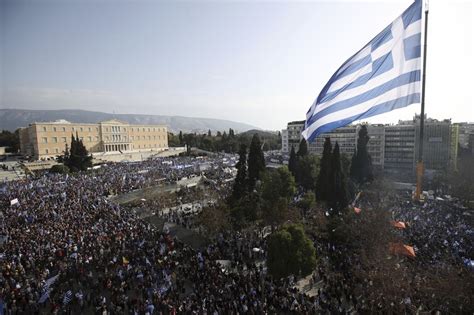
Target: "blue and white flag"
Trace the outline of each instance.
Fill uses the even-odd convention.
[[[334,74],[325,86],[306,114],[305,130],[301,133],[306,140],[311,141],[321,134],[349,124],[354,121],[377,115],[420,102],[421,94],[421,38],[422,22],[421,15],[422,7],[421,0],[416,0],[404,13],[388,26],[357,53],[346,61]]]
[[[39,305],[40,304],[44,303],[49,297],[50,293],[49,287],[47,290],[43,292],[43,293],[38,301]]]
[[[69,290],[64,294],[63,299],[63,305],[66,305],[70,303],[73,298],[73,294],[71,290]]]

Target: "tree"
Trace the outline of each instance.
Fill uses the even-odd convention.
[[[307,142],[303,137],[300,142],[299,147],[298,154],[297,152],[298,157],[303,157],[307,155],[308,155],[308,146]]]
[[[212,135],[211,131],[209,128],[207,135],[209,137],[213,136]]]
[[[204,207],[197,217],[197,222],[203,226],[208,237],[215,237],[219,232],[227,230],[230,226],[229,219],[229,209],[225,203],[220,203],[215,206],[208,207]]]
[[[320,164],[320,170],[317,178],[316,189],[316,196],[318,200],[323,201],[328,201],[328,189],[330,185],[331,163],[332,156],[331,151],[332,153],[332,147],[331,142],[329,137],[327,137],[324,144],[323,151]]]
[[[268,249],[267,264],[270,274],[277,279],[281,279],[290,275],[303,276],[309,275],[314,269],[316,265],[316,251],[312,242],[307,236],[301,225],[290,225],[284,227],[270,235],[268,242]]]
[[[92,166],[92,156],[90,156],[82,141],[76,133],[76,138],[72,133],[71,138],[71,145],[70,149],[66,146],[65,154],[63,159],[66,166],[73,172],[78,171],[82,171],[87,170],[87,168]]]
[[[168,145],[171,147],[176,147],[181,145],[180,141],[177,135],[172,134],[174,133],[168,132]]]
[[[262,191],[262,198],[270,202],[276,198],[274,197],[282,197],[289,201],[291,200],[296,191],[294,178],[289,171],[287,167],[284,166],[277,169],[273,169],[266,172],[262,178],[261,193]]]
[[[279,149],[281,149],[282,142],[282,138],[281,133],[282,132],[278,131],[278,136],[277,140]]]
[[[53,165],[49,171],[51,173],[67,174],[69,173],[69,169],[66,165],[56,164],[58,165]]]
[[[347,183],[343,172],[341,164],[339,146],[337,141],[333,151],[331,160],[331,164],[330,183],[328,194],[328,202],[329,206],[333,208],[334,213],[339,213],[347,206],[348,202]]]
[[[288,212],[288,204],[296,191],[294,178],[287,167],[282,167],[275,170],[270,170],[263,175],[262,184],[260,189],[262,202],[262,217],[266,223],[274,227],[282,223],[286,220]]]
[[[232,199],[235,201],[241,199],[245,194],[248,190],[247,183],[248,185],[247,176],[247,149],[245,144],[241,144],[239,152],[239,160],[237,164],[236,163],[237,173],[233,186]]]
[[[248,162],[248,178],[249,184],[248,186],[249,190],[254,190],[255,186],[257,180],[261,179],[262,173],[265,169],[265,162],[260,140],[258,134],[255,133],[252,138],[249,151]]]
[[[350,170],[350,175],[353,180],[360,184],[373,180],[373,172],[371,158],[369,154],[367,149],[367,145],[370,139],[368,135],[367,126],[363,124],[360,130],[359,130],[356,150],[353,155]]]
[[[309,191],[304,194],[302,199],[298,202],[298,206],[302,209],[303,218],[305,216],[308,211],[314,207],[315,207],[316,203],[315,194],[311,191]]]
[[[317,178],[319,166],[320,161],[318,157],[314,155],[307,155],[298,158],[297,169],[297,175],[296,179],[298,184],[306,190],[314,190],[316,185]]]
[[[296,179],[297,169],[297,158],[294,147],[293,145],[290,152],[289,162],[288,163],[288,168],[289,170],[293,175]]]
[[[7,153],[8,152],[16,153],[20,150],[19,129],[16,130],[16,131],[12,133],[12,132],[6,130],[2,130],[0,134],[0,147],[8,147]]]
[[[258,214],[260,211],[260,205],[261,203],[259,194],[255,192],[248,192],[241,198],[232,203],[231,214],[233,221],[234,226],[238,229],[245,227],[249,222],[254,222],[257,218]]]
[[[181,145],[185,144],[183,142],[183,134],[181,130],[179,133],[179,141],[180,145]]]

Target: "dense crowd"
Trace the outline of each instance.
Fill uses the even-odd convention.
[[[163,178],[168,182],[202,172],[197,167],[187,167],[188,161],[175,159],[170,163],[163,159],[138,163],[112,164],[93,171],[72,176],[48,174],[40,178],[4,183],[1,187],[0,201],[2,209],[0,299],[1,311],[7,314],[21,314],[79,312],[107,314],[165,314],[184,313],[231,314],[243,313],[256,314],[278,309],[289,310],[310,309],[310,304],[304,302],[304,297],[289,285],[277,285],[267,276],[262,268],[247,259],[243,273],[224,272],[218,261],[230,257],[243,263],[243,257],[248,258],[248,246],[237,247],[236,252],[229,253],[223,239],[216,240],[215,247],[211,244],[206,251],[198,252],[139,219],[131,211],[126,211],[106,197],[110,193],[119,193],[149,186]],[[216,177],[215,172],[225,168],[221,160],[212,162],[214,166],[206,172],[210,178]],[[221,179],[225,180],[227,175],[223,171]]]
[[[213,191],[229,189],[230,168],[236,159],[223,156],[204,160],[186,157],[157,159],[136,163],[111,164],[89,172],[70,175],[48,174],[35,179],[29,178],[0,185],[1,228],[0,233],[0,314],[78,313],[103,314],[252,314],[294,313],[303,314],[325,313],[376,312],[386,308],[384,297],[364,297],[362,293],[371,283],[357,280],[351,267],[358,265],[357,257],[344,254],[345,249],[319,239],[314,240],[321,260],[311,280],[311,287],[317,286],[317,295],[310,296],[297,289],[293,278],[276,280],[268,275],[263,263],[267,246],[261,234],[254,231],[238,233],[221,233],[202,250],[192,248],[139,218],[132,212],[111,201],[108,196],[157,185],[174,183],[182,178],[203,175]],[[433,263],[451,258],[455,263],[473,257],[472,228],[461,212],[447,204],[431,203],[415,212],[409,209],[415,205],[403,201],[392,209],[394,218],[407,221],[413,227],[403,232],[405,239],[415,245],[422,262]],[[183,210],[161,214],[167,219],[188,227],[194,222],[191,215]],[[392,307],[397,312],[410,311],[411,304],[418,298],[407,294],[406,299]],[[183,204],[189,201],[191,190],[185,191],[174,201]],[[336,253],[345,258],[335,264],[328,258]],[[164,203],[146,202],[146,207],[162,207],[171,205]],[[200,199],[209,197],[197,194]]]

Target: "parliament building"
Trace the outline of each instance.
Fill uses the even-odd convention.
[[[77,136],[82,141],[86,148],[91,153],[104,152],[111,152],[120,153],[133,151],[137,152],[146,151],[162,151],[168,149],[168,144],[167,127],[162,125],[132,125],[126,122],[113,119],[114,120],[103,121],[95,124],[85,123],[72,123],[65,120],[60,120],[52,122],[36,122],[29,125],[28,127],[20,129],[20,148],[22,154],[38,160],[55,157],[64,154],[65,150],[71,146],[71,135]]]

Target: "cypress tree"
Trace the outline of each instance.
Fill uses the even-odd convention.
[[[241,144],[239,151],[239,160],[236,166],[237,170],[237,174],[234,182],[232,195],[233,201],[237,201],[243,197],[248,189],[247,186],[247,149],[245,144]]]
[[[361,184],[369,181],[373,180],[373,172],[371,158],[369,154],[367,149],[367,145],[370,139],[368,135],[367,126],[363,124],[360,130],[359,130],[356,150],[353,155],[351,163],[350,171],[350,175],[353,180]]]
[[[66,152],[64,158],[64,164],[69,167],[72,171],[85,170],[92,165],[92,156],[89,156],[88,152],[83,143],[79,138],[76,132],[76,138],[72,133],[71,138],[71,147],[69,151],[66,146]]]
[[[257,180],[261,179],[262,173],[265,169],[265,162],[260,140],[258,134],[254,134],[252,138],[249,151],[248,164],[248,176],[249,184],[248,186],[249,190],[254,190],[255,186]]]
[[[331,168],[330,183],[328,195],[328,203],[335,211],[339,212],[347,206],[348,202],[347,183],[344,175],[342,169],[341,163],[339,146],[337,142],[336,142],[331,159]]]
[[[308,155],[308,146],[307,142],[303,137],[300,142],[299,147],[298,154],[297,152],[298,157],[303,157]]]
[[[289,171],[290,171],[295,178],[296,178],[297,172],[297,158],[294,147],[292,146],[289,159],[288,166]]]
[[[181,130],[179,133],[179,141],[180,145],[183,145],[183,134]]]
[[[332,157],[331,155],[332,147],[331,142],[329,137],[327,137],[324,144],[322,156],[320,164],[320,170],[319,174],[317,178],[316,189],[316,195],[318,200],[324,201],[328,201],[328,191],[330,182],[331,168],[331,161]]]

